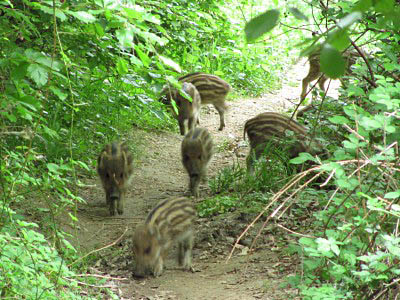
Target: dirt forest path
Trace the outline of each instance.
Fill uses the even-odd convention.
[[[175,258],[176,248],[171,249],[164,273],[158,278],[151,277],[139,280],[132,277],[131,266],[133,259],[130,249],[130,235],[138,223],[143,221],[148,213],[159,201],[168,197],[184,195],[187,191],[188,179],[180,160],[180,146],[182,138],[178,133],[164,132],[150,133],[134,128],[131,136],[126,139],[134,139],[140,143],[142,155],[134,171],[133,180],[128,192],[124,215],[120,216],[110,217],[105,202],[105,197],[99,180],[93,179],[82,192],[82,197],[88,202],[78,208],[79,230],[69,230],[77,238],[76,242],[85,252],[94,251],[102,258],[95,262],[92,271],[108,279],[105,285],[111,287],[120,299],[190,299],[194,300],[201,299],[285,299],[295,296],[294,292],[279,286],[287,276],[293,274],[297,264],[291,257],[277,250],[273,234],[267,233],[263,236],[261,244],[251,255],[246,255],[249,244],[239,245],[231,260],[225,263],[234,241],[251,220],[238,218],[199,218],[196,224],[196,237],[193,258],[195,273],[185,272],[178,267]],[[282,89],[276,93],[267,94],[257,99],[240,99],[229,102],[229,110],[224,131],[218,132],[219,118],[213,106],[202,108],[201,125],[209,129],[213,136],[218,150],[209,169],[209,177],[216,175],[219,170],[230,165],[238,159],[243,163],[248,150],[243,141],[243,125],[246,120],[262,112],[270,111],[283,112],[299,100],[301,78],[308,72],[308,67],[303,60],[286,73]],[[201,199],[192,201],[201,201],[209,192],[208,187],[201,185]],[[95,251],[110,245],[106,249]]]

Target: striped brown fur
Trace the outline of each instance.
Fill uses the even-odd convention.
[[[149,214],[146,219],[145,224],[138,225],[133,236],[133,249],[136,259],[136,267],[134,271],[134,275],[139,276],[144,276],[151,272],[155,276],[161,275],[164,265],[164,260],[168,250],[174,242],[178,242],[178,262],[185,270],[192,270],[191,264],[194,235],[193,223],[196,216],[196,212],[191,200],[184,197],[179,198],[174,198],[161,201]]]
[[[247,160],[247,167],[249,172],[253,172],[253,168],[254,160],[259,159],[268,143],[275,140],[276,141],[289,144],[288,146],[289,158],[297,157],[300,152],[308,152],[311,154],[315,154],[323,150],[321,145],[313,140],[310,147],[311,139],[307,132],[307,129],[303,126],[285,115],[273,112],[266,112],[246,121],[244,128],[244,140],[246,135],[248,136],[250,145],[250,151]],[[289,131],[293,132],[293,136],[289,137]]]
[[[229,84],[218,76],[205,73],[201,72],[194,72],[181,77],[177,80],[183,83],[186,82],[193,84],[196,88],[200,95],[202,105],[212,104],[218,112],[220,116],[220,125],[219,130],[223,130],[225,126],[225,120],[224,116],[227,109],[227,106],[225,102],[225,99],[231,88]],[[161,93],[165,94],[165,90]],[[171,101],[168,99],[167,103]]]
[[[214,147],[212,138],[210,134],[207,129],[203,128],[195,128],[194,130],[190,130],[185,137],[182,142],[181,148],[182,162],[189,176],[190,181],[189,188],[191,192],[196,198],[200,195],[198,190],[200,181],[205,181],[207,174],[207,168],[210,161],[214,153]]]
[[[98,158],[97,170],[106,194],[106,202],[109,207],[109,211],[111,216],[115,214],[115,210],[117,210],[118,214],[123,214],[124,200],[127,187],[129,184],[133,170],[133,158],[127,147],[126,143],[114,142],[113,143],[106,145],[101,152]]]
[[[307,89],[310,83],[315,80],[319,79],[318,84],[321,90],[325,91],[325,82],[329,79],[326,75],[322,73],[320,66],[320,50],[313,53],[308,57],[309,67],[309,71],[307,75],[303,78],[302,83],[302,91],[300,96],[300,100],[302,100],[306,97],[307,93]],[[351,74],[351,67],[356,61],[356,59],[361,56],[357,51],[353,51],[349,50],[342,53],[342,55],[346,62],[346,74]],[[301,117],[304,113],[312,108],[312,103],[311,103],[305,107],[297,112],[297,116]]]
[[[178,121],[179,126],[181,135],[186,135],[186,123],[187,121],[188,130],[193,129],[198,124],[199,120],[201,101],[200,95],[195,86],[187,81],[182,84],[182,90],[192,98],[191,102],[181,95],[177,89],[172,89],[170,96],[175,100],[178,111],[177,115],[173,109],[171,109],[173,115]]]

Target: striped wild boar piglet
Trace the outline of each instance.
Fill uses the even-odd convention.
[[[227,110],[227,106],[225,102],[225,98],[231,89],[230,85],[225,81],[219,77],[214,75],[208,74],[201,72],[197,72],[188,74],[177,79],[182,83],[190,83],[194,85],[200,95],[202,105],[212,104],[218,112],[220,117],[220,125],[219,130],[223,130],[225,126],[225,111]],[[162,101],[163,103],[169,105],[171,101],[170,100],[174,95],[176,89],[167,87],[162,90],[161,95],[166,95]]]
[[[119,215],[123,214],[124,200],[127,188],[129,184],[133,170],[133,158],[125,143],[117,142],[113,142],[113,143],[106,145],[99,155],[98,160],[97,170],[106,194],[106,202],[109,207],[109,211],[111,216],[115,215],[115,208]]]
[[[247,159],[247,169],[250,174],[254,173],[254,162],[260,158],[269,142],[274,142],[273,146],[280,145],[287,149],[289,158],[291,159],[298,156],[302,152],[307,152],[312,155],[324,153],[323,146],[316,141],[311,139],[307,132],[306,128],[300,124],[286,116],[275,112],[266,112],[246,121],[244,128],[244,140],[246,135],[249,137],[250,149]],[[292,131],[292,136],[288,133]]]
[[[174,242],[178,242],[178,262],[184,269],[193,271],[192,266],[192,251],[194,239],[194,234],[193,223],[196,216],[196,211],[191,201],[185,197],[169,199],[162,201],[149,213],[144,224],[138,225],[133,236],[133,249],[136,259],[136,267],[133,272],[134,276],[142,277],[151,273],[155,276],[159,276],[163,272],[164,262],[166,256],[169,248]]]
[[[200,181],[205,181],[207,176],[207,167],[214,153],[214,147],[212,137],[206,128],[195,128],[194,130],[190,130],[183,139],[181,147],[182,162],[189,176],[190,183],[189,184],[189,188],[193,196],[198,197],[199,195],[199,185]]]
[[[231,89],[230,85],[225,81],[218,76],[200,72],[191,73],[181,77],[178,80],[181,82],[189,82],[193,84],[199,92],[201,99],[201,104],[204,105],[211,104],[215,107],[219,114],[220,118],[220,125],[219,130],[221,131],[225,126],[225,119],[224,115],[227,108],[225,101],[227,95]]]
[[[191,97],[192,100],[190,101],[180,94],[179,90],[174,88],[169,91],[164,91],[168,99],[171,98],[175,101],[178,111],[178,116],[172,107],[171,110],[173,115],[178,121],[179,126],[181,135],[186,135],[186,126],[185,124],[187,120],[188,130],[194,129],[199,122],[199,118],[201,102],[200,94],[199,93],[194,85],[188,82],[184,82],[182,85],[182,91]],[[170,103],[170,99],[166,102]]]
[[[325,83],[329,78],[321,71],[320,62],[320,50],[315,52],[308,56],[309,67],[309,71],[307,75],[303,78],[302,83],[302,89],[300,97],[300,100],[303,100],[306,96],[308,87],[312,81],[318,80],[318,84],[321,90],[325,92]],[[343,51],[342,55],[346,63],[346,75],[352,74],[351,67],[355,64],[357,59],[361,55],[356,51],[352,50],[348,50],[344,52]],[[304,113],[312,109],[312,102],[313,98],[311,97],[309,104],[297,112],[297,117],[303,117]],[[343,79],[340,79],[341,82],[343,86]],[[365,55],[366,55],[361,49],[360,51]]]

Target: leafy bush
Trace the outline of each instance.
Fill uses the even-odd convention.
[[[351,46],[360,54],[360,61],[353,74],[348,74],[350,80],[342,89],[340,101],[342,106],[329,120],[339,129],[341,145],[331,147],[333,156],[320,167],[329,175],[328,180],[334,181],[337,189],[331,193],[320,194],[318,198],[319,210],[313,214],[313,227],[304,229],[312,232],[311,237],[302,237],[291,248],[296,250],[303,259],[300,273],[288,280],[292,285],[298,287],[303,299],[377,299],[383,297],[394,299],[397,294],[396,287],[400,270],[397,263],[400,250],[398,228],[400,190],[397,183],[399,179],[398,131],[400,86],[399,81],[400,67],[398,53],[399,46],[400,8],[396,1],[373,2],[363,1],[352,3],[337,1],[329,3],[329,7],[320,1],[313,9],[313,24],[309,24],[315,31],[313,37],[306,40],[302,55],[308,55],[319,48],[321,70],[332,79],[343,76],[346,67],[340,52]],[[266,18],[267,12],[256,22],[249,22],[246,33],[249,40],[255,39],[273,27],[271,19]],[[307,20],[306,14],[292,8],[292,12],[298,19]],[[361,45],[371,53],[368,58],[360,49]],[[330,114],[323,111],[330,107],[321,104],[322,115]],[[300,198],[308,198],[307,191],[303,191]],[[263,22],[272,26],[259,26]],[[274,200],[279,201],[278,195]],[[322,94],[323,101],[326,95]]]

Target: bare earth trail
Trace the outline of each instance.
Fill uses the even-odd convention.
[[[185,272],[178,267],[175,257],[176,249],[171,249],[164,273],[158,278],[151,277],[139,280],[132,277],[131,266],[133,259],[130,249],[130,237],[136,225],[144,220],[150,210],[161,200],[169,197],[187,194],[188,179],[180,160],[180,146],[182,138],[179,134],[168,132],[150,133],[134,128],[132,134],[127,140],[137,140],[141,145],[142,155],[136,165],[132,182],[127,195],[124,214],[120,216],[110,217],[105,202],[105,195],[98,180],[93,179],[83,191],[81,195],[88,203],[78,208],[79,227],[76,231],[64,226],[78,239],[74,242],[87,252],[102,248],[112,244],[112,246],[96,253],[102,257],[92,268],[93,272],[110,278],[107,283],[121,299],[228,299],[232,300],[249,299],[296,299],[294,292],[278,286],[296,269],[296,262],[276,249],[273,234],[266,233],[257,249],[250,255],[246,255],[248,247],[240,245],[230,261],[225,262],[234,241],[251,220],[241,220],[236,219],[231,222],[224,218],[200,218],[196,224],[197,232],[193,256],[195,273]],[[229,102],[229,108],[226,121],[227,127],[221,132],[217,130],[219,123],[219,116],[213,107],[202,109],[201,126],[208,128],[212,134],[218,150],[209,169],[209,177],[213,177],[221,169],[230,165],[238,158],[243,162],[248,150],[243,141],[243,126],[246,120],[262,112],[271,111],[283,112],[297,102],[300,91],[301,80],[308,70],[304,60],[286,73],[282,90],[275,94],[267,94],[257,99],[242,99]],[[201,199],[192,201],[202,201],[209,192],[208,187],[201,185]],[[109,299],[106,294],[103,299]]]

